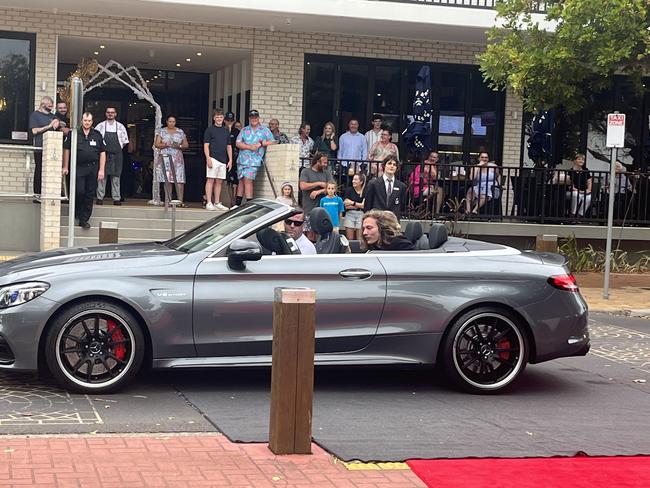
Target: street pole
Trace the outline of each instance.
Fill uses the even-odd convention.
[[[608,217],[606,243],[605,266],[605,271],[603,293],[603,299],[609,299],[609,283],[611,262],[613,221],[615,190],[615,166],[618,148],[611,148],[611,156],[609,182],[608,209]]]
[[[71,110],[70,153],[69,170],[70,182],[68,196],[69,207],[68,222],[68,232],[67,247],[74,247],[74,219],[76,199],[76,181],[77,159],[77,151],[78,131],[81,121],[83,109],[83,84],[81,79],[77,77],[73,77],[71,81]]]

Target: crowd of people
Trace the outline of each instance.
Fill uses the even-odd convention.
[[[312,140],[310,123],[301,123],[296,136],[290,137],[280,130],[280,120],[272,118],[263,126],[258,110],[249,110],[247,126],[241,128],[233,113],[214,109],[212,123],[203,134],[203,153],[205,160],[205,183],[203,205],[207,210],[225,210],[235,208],[253,197],[253,185],[263,164],[266,148],[274,144],[298,144],[301,171],[297,190],[288,181],[282,185],[278,200],[303,210],[305,235],[313,242],[317,237],[310,226],[309,212],[318,206],[326,209],[336,231],[344,232],[349,239],[363,239],[365,213],[375,210],[392,212],[398,223],[408,200],[419,205],[426,204],[434,216],[440,214],[447,196],[437,150],[432,150],[406,175],[404,183],[399,179],[400,157],[390,126],[384,124],[381,114],[373,114],[370,129],[364,134],[359,131],[359,121],[353,118],[348,121],[347,131],[337,137],[335,125],[330,121],[324,124],[322,133]],[[128,131],[118,120],[118,111],[113,105],[105,109],[106,119],[93,126],[92,114],[84,113],[78,139],[77,200],[76,212],[81,228],[88,228],[93,204],[103,205],[107,182],[111,180],[111,195],[114,205],[121,205],[120,177],[123,165],[123,150],[129,143]],[[164,184],[165,202],[169,201],[174,187],[181,207],[187,206],[184,200],[186,177],[183,153],[189,146],[186,133],[177,125],[176,116],[169,114],[164,121],[164,126],[156,133],[154,143],[158,155],[154,165],[154,182]],[[462,210],[466,214],[477,214],[489,201],[501,199],[501,170],[486,152],[481,152],[475,165],[468,168],[458,166],[451,177],[465,181]],[[63,174],[68,174],[70,151],[70,126],[65,102],[58,102],[53,114],[54,102],[50,97],[43,97],[38,109],[31,114],[29,122],[35,146],[41,146],[43,133],[50,130],[63,131],[65,140]],[[570,204],[572,215],[582,216],[590,208],[592,179],[583,154],[577,154],[572,169],[555,177],[567,185],[566,199]],[[38,150],[35,154],[34,195],[41,192],[42,154]],[[229,195],[227,203],[222,200],[224,181]],[[628,183],[616,188],[617,192],[627,191]],[[335,173],[330,166],[333,159],[336,163]]]

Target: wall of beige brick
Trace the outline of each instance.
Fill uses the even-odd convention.
[[[206,23],[189,23],[120,17],[92,17],[76,14],[0,8],[0,18],[4,20],[2,29],[36,33],[36,87],[34,105],[44,95],[55,96],[55,86],[57,34],[63,36],[79,36],[106,39],[116,39],[244,49],[252,51],[251,82],[252,90],[252,107],[258,109],[266,121],[272,116],[279,118],[285,133],[295,134],[302,116],[304,53],[314,53],[364,57],[466,64],[476,64],[476,56],[484,47],[476,44],[426,42],[401,39],[310,33],[278,32],[234,26],[217,26]],[[509,92],[507,98],[504,143],[504,164],[515,165],[519,164],[520,142],[520,104]],[[0,166],[7,177],[0,182],[0,191],[8,191],[17,186],[22,187],[29,174],[24,171],[24,160],[14,154],[0,151]],[[517,118],[511,115],[518,111]]]

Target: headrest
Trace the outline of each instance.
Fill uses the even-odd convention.
[[[447,241],[448,237],[448,232],[447,228],[444,224],[440,223],[432,223],[429,233],[429,249],[435,249],[443,245]]]
[[[256,235],[258,242],[265,248],[272,252],[274,252],[278,255],[285,255],[292,254],[292,251],[287,242],[279,232],[270,227],[267,227],[257,232]]]
[[[318,234],[322,236],[331,233],[333,229],[332,221],[326,209],[321,207],[316,207],[310,211],[309,215],[310,219],[310,225],[312,230]]]
[[[404,232],[404,236],[409,240],[414,243],[418,241],[423,234],[422,226],[420,222],[413,221],[408,223]]]

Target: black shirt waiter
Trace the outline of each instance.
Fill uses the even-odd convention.
[[[92,209],[97,187],[98,180],[103,180],[106,157],[106,150],[102,135],[92,128],[93,120],[92,114],[87,112],[82,115],[82,126],[79,130],[77,140],[76,200],[75,215],[79,221],[79,226],[85,229],[90,228],[89,220],[92,213]],[[71,141],[72,137],[68,137],[64,145],[63,174],[68,175]]]

